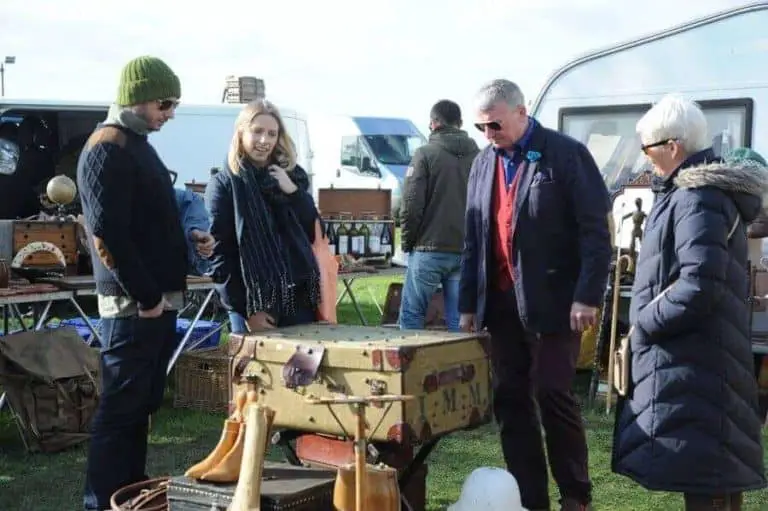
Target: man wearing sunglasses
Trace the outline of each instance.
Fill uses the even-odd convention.
[[[77,180],[88,235],[102,321],[101,380],[102,391],[98,409],[92,423],[85,487],[84,510],[109,510],[111,495],[121,487],[147,478],[145,471],[147,448],[148,418],[161,404],[166,381],[166,368],[176,344],[176,311],[182,306],[188,268],[186,240],[169,171],[147,139],[148,134],[160,130],[173,116],[181,93],[180,80],[163,61],[154,57],[144,56],[132,60],[122,69],[116,102],[110,109],[106,120],[96,128],[86,143],[78,161]]]
[[[527,114],[523,94],[513,82],[499,79],[485,85],[479,91],[476,126],[491,143],[474,160],[468,187],[464,252],[462,262],[459,301],[462,328],[470,331],[485,328],[490,332],[494,412],[500,427],[502,447],[507,467],[520,484],[523,505],[530,510],[550,509],[547,465],[541,432],[544,427],[549,464],[560,491],[562,511],[589,509],[591,498],[587,448],[579,406],[571,392],[582,332],[597,323],[597,307],[602,303],[611,257],[611,245],[607,219],[610,208],[608,192],[594,160],[583,144],[543,126]]]

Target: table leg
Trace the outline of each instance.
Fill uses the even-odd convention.
[[[7,306],[10,308],[12,314],[19,323],[22,331],[26,331],[30,330],[26,327],[25,321],[24,323],[24,318],[17,304],[11,304]]]
[[[167,374],[169,373],[184,350],[186,345],[194,330],[194,328],[210,302],[214,295],[216,289],[210,289],[191,322],[183,337],[171,358],[167,367]]]
[[[34,330],[36,331],[42,329],[46,325],[48,317],[53,301],[48,301],[45,305],[37,320],[35,324]]]
[[[350,298],[350,300],[361,322],[364,326],[368,326],[367,320],[366,320],[364,315],[361,310],[353,292],[351,288],[351,282],[349,282],[345,279],[341,280],[344,284],[346,291]]]
[[[384,316],[384,312],[373,292],[371,286],[367,285],[366,284],[366,289],[371,299],[371,300],[377,309],[381,318]]]
[[[348,290],[354,282],[356,280],[353,278],[349,279],[342,279],[342,282],[344,286],[344,288],[342,292],[339,296],[336,301],[336,305],[338,308],[338,306],[346,296],[348,294]]]
[[[98,342],[100,346],[104,345],[100,336],[96,329],[92,324],[88,316],[76,300],[73,295],[69,300],[74,307],[79,316],[85,321],[87,326],[91,332],[92,336],[90,340],[86,343],[90,346],[94,346],[94,340]]]

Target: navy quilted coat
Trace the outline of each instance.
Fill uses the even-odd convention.
[[[764,170],[750,167],[732,167],[717,162],[710,150],[693,155],[669,178],[656,184],[656,198],[648,217],[638,259],[629,319],[636,326],[631,341],[631,392],[617,407],[612,466],[614,471],[629,477],[649,490],[695,493],[736,492],[763,488],[766,484],[757,400],[758,396],[749,336],[747,246],[744,226],[758,215],[767,186]],[[668,294],[650,306],[651,299],[671,284]],[[738,217],[740,221],[729,242],[728,234]]]

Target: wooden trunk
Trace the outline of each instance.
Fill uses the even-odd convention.
[[[77,265],[78,244],[77,239],[77,223],[70,221],[20,221],[14,221],[13,232],[13,255],[32,242],[48,242],[57,246],[63,253],[67,266]],[[24,262],[24,266],[35,267],[54,267],[60,264],[52,253],[45,252],[38,252],[29,256]]]
[[[285,463],[278,463],[266,461],[264,465],[261,488],[261,511],[333,511],[332,501],[336,472],[332,470],[292,466]],[[226,484],[208,483],[185,477],[173,477],[168,484],[168,511],[226,511],[231,503],[236,489],[236,483]]]
[[[368,408],[367,413],[370,441],[418,444],[444,434],[488,423],[491,417],[489,356],[486,337],[480,335],[431,331],[403,331],[370,326],[312,324],[280,329],[257,335],[230,335],[229,347],[232,357],[233,395],[244,386],[253,386],[260,392],[259,401],[277,411],[274,427],[351,438],[355,429],[355,416],[351,407],[306,404],[306,396],[327,397],[341,394],[359,396],[390,394],[416,396],[415,400]]]
[[[341,215],[348,215],[356,220],[366,214],[373,214],[387,218],[391,212],[391,190],[379,189],[320,188],[318,192],[318,209],[324,218],[333,216],[337,218]]]

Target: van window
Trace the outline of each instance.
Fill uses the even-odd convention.
[[[340,162],[342,166],[355,167],[359,168],[361,159],[360,154],[360,149],[358,137],[354,136],[342,136],[341,147]]]
[[[560,110],[559,130],[584,143],[590,151],[598,166],[610,191],[614,192],[649,168],[649,163],[641,150],[641,144],[635,130],[636,123],[651,106],[647,104],[641,105],[619,105],[603,107],[585,107],[565,108]],[[751,145],[752,121],[752,99],[701,101],[699,103],[707,119],[714,151],[718,156],[728,153],[732,148]]]
[[[424,138],[413,135],[366,135],[365,138],[368,145],[372,150],[377,161],[385,165],[390,165],[405,166],[409,165],[414,152],[419,147],[424,144]]]

